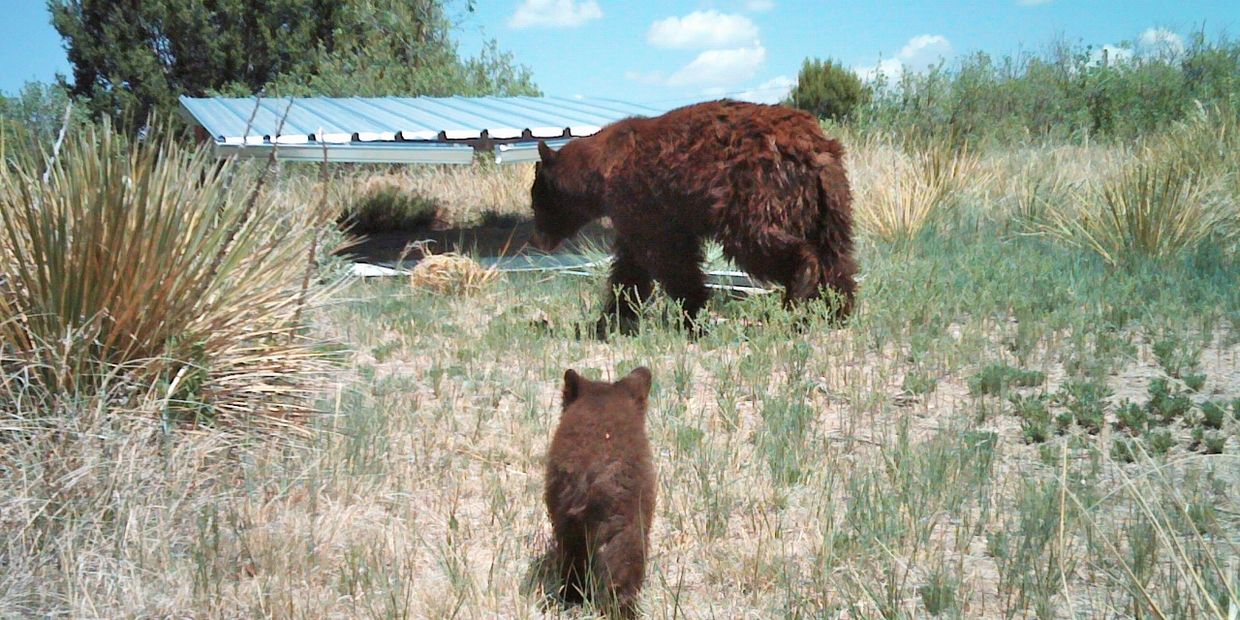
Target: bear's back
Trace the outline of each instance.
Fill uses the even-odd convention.
[[[644,513],[653,505],[654,477],[651,451],[644,424],[645,413],[638,404],[618,392],[619,388],[604,384],[594,384],[563,411],[548,454],[547,473],[551,486],[547,500],[553,512],[589,520],[592,515],[608,517],[620,514],[634,516],[639,507]]]
[[[838,160],[844,155],[842,145],[824,134],[815,117],[809,113],[784,106],[760,104],[729,100],[717,100],[674,109],[658,117],[625,119],[608,126],[599,134],[596,148],[606,149],[614,159],[627,159],[631,162],[660,160],[672,156],[687,160],[722,161],[751,155],[776,148],[784,155],[810,162],[826,152]]]

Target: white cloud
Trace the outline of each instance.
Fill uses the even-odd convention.
[[[666,48],[693,49],[722,48],[744,45],[758,39],[758,28],[747,16],[726,14],[711,10],[709,11],[696,11],[683,17],[671,17],[653,22],[647,33],[647,41],[653,45]]]
[[[715,87],[733,85],[753,77],[766,59],[766,50],[760,43],[756,43],[751,47],[709,50],[700,53],[693,61],[670,76],[666,83],[671,86],[698,86]]]
[[[1126,63],[1134,59],[1134,52],[1132,48],[1106,44],[1090,52],[1090,64],[1096,66],[1104,64],[1103,59],[1105,58],[1105,65],[1112,65]]]
[[[853,70],[864,81],[872,81],[882,75],[888,82],[898,80],[903,71],[903,65],[898,59],[892,58],[882,60],[875,66],[857,68]]]
[[[1142,56],[1154,58],[1169,59],[1177,58],[1183,55],[1185,48],[1182,37],[1176,33],[1164,28],[1149,28],[1142,33],[1137,42],[1137,50]]]
[[[746,10],[750,12],[765,12],[774,8],[775,4],[774,0],[747,0],[744,5]]]
[[[602,12],[596,0],[524,0],[509,20],[507,25],[517,29],[533,27],[572,28],[602,17]]]
[[[1150,60],[1175,61],[1183,57],[1185,49],[1182,37],[1175,32],[1162,28],[1149,28],[1142,33],[1134,44],[1117,45],[1107,44],[1090,51],[1089,64],[1099,66],[1104,64],[1109,65],[1139,63]]]
[[[736,99],[758,103],[778,103],[786,99],[792,89],[796,84],[796,80],[785,75],[781,75],[766,81],[752,89],[746,90],[736,95]]]
[[[954,55],[954,50],[949,40],[941,35],[921,35],[911,38],[894,57],[882,60],[874,66],[858,68],[854,70],[863,80],[872,80],[880,75],[889,80],[896,80],[904,71],[919,72],[927,70]]]
[[[920,35],[911,39],[901,50],[896,57],[908,69],[915,71],[925,70],[936,65],[941,61],[951,57],[954,53],[951,43],[944,37],[940,35]]]

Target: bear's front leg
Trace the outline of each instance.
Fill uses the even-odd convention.
[[[653,288],[651,276],[633,257],[632,253],[618,246],[615,251],[615,257],[611,271],[603,314],[596,324],[596,336],[604,341],[611,329],[617,329],[623,334],[631,334],[636,332],[640,308],[650,296]]]
[[[651,251],[645,263],[669,297],[680,305],[682,324],[695,336],[700,334],[700,326],[696,319],[709,297],[709,290],[706,286],[706,276],[702,269],[704,254],[700,238],[689,233],[667,234],[650,243]]]

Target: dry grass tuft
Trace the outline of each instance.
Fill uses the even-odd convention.
[[[905,242],[915,237],[942,210],[949,207],[967,190],[985,187],[989,181],[989,173],[978,154],[963,148],[955,148],[943,141],[904,149],[886,141],[872,139],[862,144],[852,159],[857,198],[855,210],[857,222],[863,233],[887,242]]]
[[[495,282],[499,274],[495,267],[485,267],[469,257],[450,252],[442,254],[431,254],[426,256],[411,270],[410,281],[414,288],[433,292],[439,294],[463,296],[473,295],[481,292]]]

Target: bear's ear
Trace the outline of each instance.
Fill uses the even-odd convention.
[[[572,369],[567,369],[564,375],[564,383],[562,393],[563,406],[565,408],[577,399],[580,394],[580,384],[581,378],[576,371]]]
[[[638,367],[632,371],[617,383],[632,395],[636,399],[643,402],[647,399],[651,388],[652,380],[652,373],[647,367]]]
[[[539,140],[538,145],[538,150],[541,161],[544,164],[549,165],[553,163],[557,155],[556,151],[549,147],[544,140]]]

